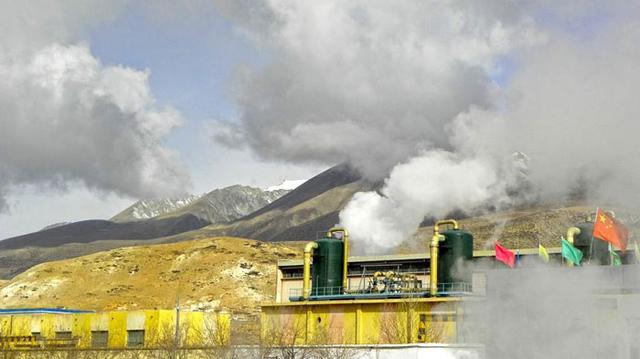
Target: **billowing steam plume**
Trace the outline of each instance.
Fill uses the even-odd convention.
[[[640,199],[640,167],[637,142],[639,103],[635,97],[640,78],[640,5],[638,1],[586,2],[554,2],[470,1],[430,2],[334,1],[295,3],[273,0],[256,2],[219,1],[219,6],[249,38],[265,48],[266,65],[240,72],[235,88],[240,112],[237,120],[223,124],[216,139],[229,144],[246,143],[264,158],[333,163],[347,161],[371,179],[388,178],[379,193],[359,193],[341,214],[341,221],[350,229],[360,248],[386,248],[410,236],[425,216],[439,217],[454,209],[499,208],[527,198],[555,202],[576,198],[612,205],[635,206]],[[530,158],[525,169],[510,157],[519,150]]]
[[[257,70],[247,69],[238,74],[236,93],[240,112],[238,121],[222,124],[216,139],[230,145],[249,144],[259,156],[294,161],[317,161],[333,164],[348,161],[368,177],[384,178],[394,165],[431,148],[453,149],[445,127],[459,114],[474,106],[486,109],[494,108],[498,89],[490,76],[503,70],[495,59],[518,47],[527,46],[538,41],[531,19],[519,13],[518,9],[509,9],[500,14],[494,14],[473,2],[432,3],[419,1],[402,2],[334,1],[292,3],[284,1],[228,2],[220,6],[237,24],[272,55],[267,64]]]
[[[496,165],[485,159],[473,158],[464,158],[448,152],[438,151],[431,151],[394,167],[380,194],[373,192],[357,192],[341,214],[342,224],[351,229],[356,229],[357,237],[370,239],[370,244],[366,249],[367,253],[395,247],[411,235],[423,220],[426,212],[440,219],[450,212],[452,203],[463,208],[472,210],[489,201],[498,202],[506,199],[506,179],[498,177],[494,169]]]
[[[175,109],[156,106],[148,84],[149,72],[114,66],[104,66],[92,55],[88,46],[78,41],[85,30],[112,17],[122,5],[119,1],[90,2],[74,1],[46,2],[3,2],[0,6],[0,21],[3,25],[0,41],[0,210],[4,203],[4,196],[13,186],[30,185],[64,188],[70,183],[81,183],[92,189],[139,197],[182,191],[190,180],[175,162],[174,154],[165,148],[162,143],[166,135],[183,121]]]

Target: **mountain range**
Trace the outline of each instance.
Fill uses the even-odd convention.
[[[211,224],[220,224],[233,221],[253,212],[276,200],[291,191],[285,189],[267,190],[245,186],[236,185],[215,190],[200,196],[189,195],[181,198],[176,198],[141,200],[116,215],[110,220],[88,220],[70,223],[62,223],[46,227],[36,232],[10,238],[0,241],[0,278],[8,278],[36,264],[47,261],[63,259],[118,247],[160,242],[165,238],[192,231]]]
[[[174,242],[219,236],[233,236],[268,241],[305,241],[315,239],[319,233],[337,223],[339,213],[355,192],[379,188],[379,184],[366,181],[353,169],[344,164],[333,167],[302,183],[298,181],[285,181],[282,185],[265,190],[244,186],[235,186],[214,190],[204,195],[169,199],[141,200],[116,215],[110,220],[91,220],[59,225],[52,228],[0,241],[0,278],[10,278],[36,264],[53,260],[65,259],[121,247]]]

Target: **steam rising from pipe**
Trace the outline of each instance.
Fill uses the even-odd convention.
[[[468,211],[498,208],[528,201],[560,202],[577,199],[592,203],[633,207],[640,202],[640,167],[637,142],[639,103],[636,98],[640,75],[640,1],[534,2],[491,1],[478,5],[476,1],[424,2],[333,1],[296,3],[266,0],[257,2],[218,1],[218,6],[238,28],[269,54],[265,66],[240,71],[235,86],[239,117],[220,124],[216,140],[232,145],[244,142],[263,158],[332,163],[346,161],[370,178],[387,180],[379,193],[358,193],[340,215],[342,224],[349,227],[356,247],[385,249],[413,234],[424,215],[441,216],[453,208]],[[520,150],[529,160],[525,166],[508,158]]]
[[[496,165],[487,159],[473,158],[465,158],[449,152],[439,151],[431,151],[394,167],[381,192],[361,192],[356,194],[340,214],[340,219],[343,224],[357,233],[360,240],[367,239],[372,246],[360,249],[369,252],[374,252],[395,247],[410,236],[427,214],[436,218],[442,218],[457,207],[469,210],[477,209],[489,200],[496,203],[506,199],[506,183],[494,170]]]

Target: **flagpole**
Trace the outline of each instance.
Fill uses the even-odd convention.
[[[610,261],[610,266],[613,266],[613,262],[612,247],[611,243],[608,244],[608,245]]]
[[[563,267],[565,263],[565,259],[563,254],[564,254],[562,250],[563,248],[562,240],[564,239],[562,235],[561,237],[561,264]]]
[[[593,256],[593,246],[594,240],[593,231],[592,229],[591,236],[590,247],[589,260],[588,262],[589,264]],[[596,207],[595,218],[593,219],[594,229],[596,224],[599,207]]]

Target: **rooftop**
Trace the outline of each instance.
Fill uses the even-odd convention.
[[[426,252],[420,253],[386,255],[366,256],[349,256],[348,261],[350,263],[381,262],[388,261],[402,261],[425,260],[430,258],[430,253]],[[303,260],[300,259],[296,260],[278,260],[278,267],[297,267],[303,265]],[[495,250],[474,250],[473,253],[474,258],[485,257],[491,257],[495,256]],[[523,249],[513,249],[514,252],[518,252],[522,255],[538,255],[538,248],[525,248]],[[561,253],[561,247],[553,247],[547,249],[548,254],[557,254]]]

